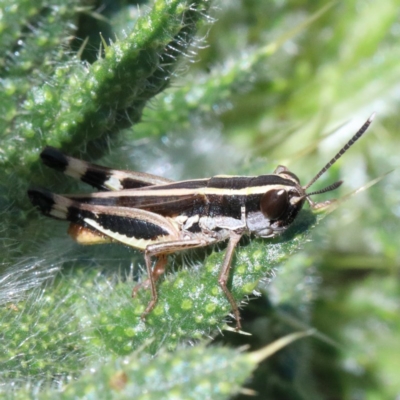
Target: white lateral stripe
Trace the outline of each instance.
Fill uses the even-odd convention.
[[[234,195],[242,195],[246,196],[250,195],[263,194],[270,190],[285,190],[289,186],[283,185],[263,185],[265,186],[250,187],[239,189],[208,188],[188,189],[180,189],[182,188],[174,189],[148,190],[140,188],[141,189],[130,189],[114,192],[101,192],[86,196],[89,197],[96,197],[100,198],[115,197],[154,197],[185,196],[198,195],[202,196],[213,195],[225,195],[229,196]],[[290,188],[295,188],[294,186]]]
[[[140,239],[133,237],[128,237],[124,235],[118,233],[104,228],[94,220],[85,217],[84,222],[96,229],[100,232],[117,241],[138,249],[145,250],[147,246],[151,244],[169,241],[171,240],[169,236],[158,236],[156,240],[152,240]]]

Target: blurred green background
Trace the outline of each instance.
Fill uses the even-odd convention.
[[[214,340],[232,348],[247,344],[254,350],[291,331],[315,328],[317,333],[298,347],[291,347],[259,365],[246,385],[257,399],[394,399],[400,396],[400,287],[400,180],[398,171],[400,142],[400,4],[394,0],[345,2],[232,0],[213,2],[191,48],[183,50],[179,66],[173,71],[170,87],[156,96],[151,95],[140,122],[131,128],[111,130],[93,146],[83,134],[77,139],[52,138],[74,153],[108,166],[145,171],[174,179],[196,178],[222,174],[267,174],[280,164],[287,166],[305,183],[329,160],[374,111],[377,115],[369,131],[312,189],[321,188],[341,178],[345,182],[338,192],[319,196],[318,200],[341,197],[392,171],[374,186],[351,197],[323,220],[302,245],[302,250],[275,269],[261,285],[262,296],[252,301],[243,309],[244,327],[252,336],[226,332]],[[59,269],[63,265],[61,276],[70,274],[68,265],[75,263],[94,268],[70,279],[71,286],[83,284],[99,297],[115,279],[116,271],[140,260],[140,256],[117,246],[102,250],[95,248],[77,250],[64,233],[65,226],[38,218],[21,194],[31,181],[61,192],[77,189],[77,185],[38,166],[37,155],[44,143],[30,143],[19,134],[26,126],[16,124],[14,111],[7,98],[19,93],[14,99],[17,108],[24,101],[26,92],[53,73],[54,66],[66,68],[76,50],[87,63],[94,63],[102,46],[99,31],[107,43],[121,39],[134,27],[137,17],[152,6],[152,2],[98,1],[81,5],[75,2],[65,24],[74,22],[76,27],[69,32],[76,39],[54,41],[47,50],[53,63],[43,64],[32,62],[32,70],[9,55],[18,52],[18,34],[10,35],[13,24],[0,26],[4,50],[1,62],[3,144],[1,152],[5,160],[13,150],[8,143],[19,143],[28,149],[20,161],[11,157],[3,165],[1,204],[4,217],[1,227],[4,256],[1,279],[5,306],[2,310],[2,337],[23,335],[24,327],[13,326],[16,316],[11,311],[13,306],[27,314],[43,310],[46,291],[41,284],[56,275],[56,287],[62,287]],[[33,368],[15,364],[11,369],[4,339],[2,353],[4,393],[11,393],[11,384],[29,379],[38,387],[37,377],[44,378],[40,363]],[[96,357],[79,357],[79,366],[72,362],[71,374],[76,376],[93,361],[97,361],[102,350],[94,350]],[[81,296],[79,290],[66,295],[61,288],[60,301],[50,296],[49,302],[74,304]],[[214,337],[216,332],[213,324],[210,329],[186,338],[191,345],[204,336]],[[102,275],[94,273],[97,262],[102,268],[108,263],[117,267]],[[72,311],[70,316],[64,314],[62,324],[68,325],[78,317]],[[2,0],[1,8],[9,18],[11,2]],[[40,46],[40,32],[33,29],[32,41]],[[25,161],[29,156],[34,164],[22,175]],[[77,352],[73,336],[65,351]],[[230,398],[210,391],[209,395],[197,398]],[[40,261],[42,265],[33,277],[29,270]],[[249,392],[241,393],[238,387],[234,398],[247,398]],[[42,1],[40,19],[45,13],[47,3]],[[95,298],[90,304],[97,313],[99,306]],[[21,1],[15,12],[16,17],[25,3]],[[12,271],[22,271],[11,279]],[[33,60],[30,52],[24,61]],[[31,80],[24,81],[28,70]],[[58,380],[49,372],[50,381]],[[67,380],[62,374],[60,385]],[[268,246],[267,240],[258,245]]]

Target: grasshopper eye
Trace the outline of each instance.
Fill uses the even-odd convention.
[[[265,193],[262,197],[260,201],[260,208],[262,212],[265,216],[271,220],[276,220],[284,214],[288,208],[289,204],[289,200],[287,191],[282,189],[277,190],[270,190]]]

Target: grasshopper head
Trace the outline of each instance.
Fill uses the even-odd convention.
[[[357,140],[361,137],[373,120],[374,114],[371,116],[359,130],[351,139],[317,174],[308,184],[302,186],[298,177],[284,166],[278,166],[274,172],[274,174],[282,178],[282,183],[274,183],[269,185],[266,191],[261,197],[258,213],[249,213],[247,223],[250,230],[258,236],[265,237],[272,237],[282,232],[291,224],[306,201],[308,202],[313,209],[318,209],[330,204],[333,200],[317,203],[312,200],[310,196],[323,193],[337,189],[342,183],[342,181],[338,181],[320,190],[312,192],[307,192],[307,189],[315,183],[351,146]]]
[[[275,169],[274,174],[280,176],[286,184],[281,184],[277,187],[271,186],[263,195],[260,200],[260,210],[264,216],[271,222],[271,227],[275,232],[283,230],[293,221],[304,204],[306,197],[305,191],[303,189],[300,184],[299,178],[285,167],[280,165]]]
[[[267,186],[266,192],[261,196],[259,205],[261,213],[258,214],[258,221],[250,216],[250,221],[248,218],[248,225],[257,236],[266,237],[272,237],[284,231],[293,221],[302,207],[306,198],[305,193],[300,184],[298,177],[283,166],[278,166],[273,175],[278,175],[282,180]]]

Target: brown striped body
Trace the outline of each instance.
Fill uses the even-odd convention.
[[[210,178],[174,182],[168,179],[149,174],[112,169],[88,163],[65,155],[56,149],[49,147],[45,148],[41,155],[43,162],[50,167],[90,184],[103,192],[80,195],[58,195],[39,189],[28,190],[31,201],[47,216],[71,222],[69,233],[80,244],[99,244],[115,241],[144,251],[149,281],[143,285],[151,289],[152,297],[142,317],[148,314],[154,307],[158,298],[155,283],[159,275],[165,270],[166,255],[184,249],[201,247],[224,240],[229,239],[226,255],[221,270],[218,283],[231,304],[237,323],[235,328],[240,329],[240,314],[236,303],[227,285],[233,252],[243,233],[268,238],[280,234],[293,222],[306,200],[312,208],[318,208],[327,203],[314,203],[309,196],[336,189],[342,182],[337,182],[317,192],[306,193],[307,189],[348,150],[351,145],[363,135],[373,119],[373,115],[353,137],[319,173],[306,186],[301,186],[298,177],[285,167],[279,165],[273,174],[250,177],[246,176],[217,176]],[[153,269],[151,258],[154,256],[159,258]],[[138,291],[134,289],[133,296]]]

